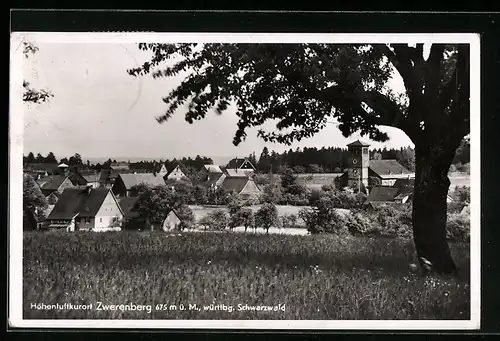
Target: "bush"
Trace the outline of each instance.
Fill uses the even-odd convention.
[[[294,214],[286,214],[288,215],[284,215],[281,217],[282,223],[282,227],[285,228],[294,228],[298,227],[298,216]]]
[[[309,196],[304,195],[306,194],[300,195],[293,194],[289,193],[285,193],[287,194],[284,194],[282,199],[280,203],[285,205],[300,206],[305,206],[309,205]]]
[[[324,192],[335,192],[336,190],[335,184],[333,183],[329,184],[327,184],[322,186],[321,189]]]
[[[309,205],[313,206],[317,203],[320,198],[322,194],[322,191],[320,190],[315,189],[313,190],[312,190],[310,195],[309,198]]]
[[[189,206],[185,205],[180,205],[175,211],[181,221],[179,225],[179,229],[181,230],[188,229],[192,228],[195,222],[195,217],[193,212]]]
[[[299,216],[305,223],[308,230],[311,234],[324,233],[341,233],[347,230],[347,222],[345,218],[335,210],[331,199],[327,197],[321,197],[318,201],[313,209],[304,209],[299,212]]]
[[[460,213],[462,210],[466,205],[465,203],[461,202],[450,202],[449,204],[448,202],[447,209],[448,213]]]
[[[469,204],[471,195],[470,194],[470,188],[467,186],[456,186],[451,195],[454,200],[459,203]]]
[[[447,218],[447,240],[466,242],[470,241],[470,216],[467,214],[449,214]]]
[[[396,206],[386,205],[374,210],[364,210],[358,209],[353,211],[349,217],[348,226],[349,232],[354,235],[376,235],[388,237],[410,238],[412,235],[412,219],[411,206],[407,205]]]
[[[376,218],[375,219],[376,214],[365,211],[354,211],[347,217],[346,226],[349,233],[355,236],[365,235],[372,234],[377,234],[381,231],[381,227]]]
[[[263,190],[261,195],[260,200],[263,203],[272,203],[276,204],[281,202],[283,200],[283,196],[281,186],[280,184],[275,182],[276,183],[271,183],[265,186]]]
[[[352,209],[361,207],[366,198],[363,193],[364,199],[361,199],[362,197],[352,193],[347,192],[343,191],[345,192],[341,192],[334,196],[334,207],[339,208]]]
[[[260,227],[265,229],[267,234],[269,232],[269,228],[273,227],[280,227],[280,221],[278,217],[278,213],[277,209],[275,205],[271,203],[264,203],[259,209],[255,215],[255,226]]]
[[[229,217],[227,213],[223,210],[218,209],[208,214],[198,221],[198,225],[204,226],[206,229],[218,231],[226,229],[229,224]]]

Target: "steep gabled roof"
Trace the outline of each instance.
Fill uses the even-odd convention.
[[[397,160],[393,159],[388,159],[384,160],[370,160],[369,167],[372,171],[378,175],[383,178],[401,176],[399,177],[409,176],[413,176],[414,174],[401,165]]]
[[[73,172],[68,176],[73,185],[78,186],[82,186],[86,185],[88,181],[85,178],[81,173],[77,172]]]
[[[394,184],[393,187],[399,188],[403,188],[408,186],[413,187],[415,182],[415,179],[413,178],[407,179],[397,179]]]
[[[252,171],[251,170],[239,169],[229,169],[229,168],[225,170],[228,176],[231,177],[244,177],[244,178],[248,177],[248,173]]]
[[[222,188],[229,192],[233,192],[240,193],[249,181],[250,181],[248,177],[226,177],[223,182],[222,184]]]
[[[204,168],[208,171],[212,173],[222,173],[222,170],[219,165],[210,165],[206,164],[208,165],[204,165]]]
[[[165,185],[165,181],[162,177],[153,175],[152,173],[144,173],[140,174],[119,174],[119,176],[122,180],[124,184],[126,189],[129,190],[133,187],[142,183],[150,186],[154,186]]]
[[[371,189],[371,190],[367,199],[367,201],[372,202],[390,202],[394,201],[395,197],[398,195],[399,189],[397,188],[385,186],[376,186]]]
[[[67,219],[72,219],[77,215],[81,217],[95,217],[101,207],[103,202],[110,190],[106,188],[98,188],[92,189],[89,193],[87,189],[75,188],[66,188],[60,196],[56,204],[47,218],[48,220]]]
[[[248,158],[232,158],[226,166],[227,169],[237,169],[241,168],[244,164],[248,164],[252,167],[251,168],[255,170],[255,166],[250,162]]]
[[[355,140],[357,141],[352,142],[346,145],[349,147],[366,147],[370,146],[370,145],[366,143],[359,140]]]
[[[171,166],[170,165],[168,172],[165,176],[167,178],[178,168],[187,178],[187,170],[185,166],[181,164],[175,164]]]
[[[216,184],[223,175],[224,177],[224,173],[220,172],[221,173],[210,173],[205,181],[200,184],[207,187],[211,187],[211,186]]]
[[[37,180],[37,182],[42,190],[51,191],[55,191],[59,189],[59,188],[62,184],[67,178],[67,176],[55,175],[50,175]]]
[[[94,173],[90,174],[82,174],[83,178],[88,182],[98,182],[100,178],[100,174],[98,173]]]

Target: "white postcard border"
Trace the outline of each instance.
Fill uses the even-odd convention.
[[[246,33],[169,33],[129,32],[111,33],[99,32],[77,33],[43,32],[16,32],[11,34],[10,73],[9,167],[9,203],[8,207],[9,227],[8,232],[9,244],[8,251],[9,265],[9,323],[11,327],[32,328],[84,328],[169,329],[243,329],[336,330],[472,330],[480,328],[480,163],[480,35],[475,33],[460,34],[456,33],[448,34],[360,34]],[[470,61],[471,91],[470,95],[471,119],[471,235],[470,240],[471,282],[470,286],[471,292],[470,320],[433,320],[427,321],[417,320],[396,321],[382,320],[198,320],[43,320],[23,319],[22,249],[23,245],[22,212],[22,189],[23,117],[24,105],[22,97],[23,67],[22,41],[62,43],[112,43],[157,42],[177,43],[181,42],[284,43],[407,43],[470,43]]]

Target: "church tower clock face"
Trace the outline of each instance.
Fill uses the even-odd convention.
[[[352,161],[352,162],[355,166],[358,162],[358,159],[354,158]]]

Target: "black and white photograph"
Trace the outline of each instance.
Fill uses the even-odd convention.
[[[9,170],[9,313],[11,325],[26,327],[330,329],[479,329],[480,316],[480,166],[479,37],[474,34],[428,34],[104,33],[15,32],[11,36]]]

